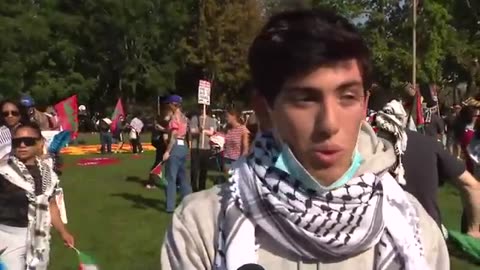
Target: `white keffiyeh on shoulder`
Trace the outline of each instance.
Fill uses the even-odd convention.
[[[53,170],[45,161],[38,158],[36,162],[42,178],[39,192],[35,190],[35,180],[25,165],[19,160],[12,156],[7,163],[0,164],[0,173],[6,180],[19,187],[25,190],[28,201],[28,219],[27,238],[26,269],[31,270],[46,270],[49,257],[50,234],[51,218],[49,208],[49,199],[54,195],[54,191],[59,181],[58,177]]]
[[[271,134],[263,134],[254,141],[254,149],[250,156],[234,164],[229,182],[229,189],[222,202],[223,209],[220,216],[217,252],[214,269],[235,270],[245,264],[256,263],[258,246],[256,241],[255,232],[258,228],[275,240],[277,245],[295,256],[300,261],[310,261],[322,263],[343,261],[372,248],[376,250],[374,270],[395,269],[428,270],[420,237],[418,216],[415,209],[409,202],[406,195],[393,177],[388,172],[378,175],[367,173],[353,179],[341,187],[321,193],[305,188],[302,182],[274,166],[281,150]]]
[[[402,158],[406,150],[407,144],[407,135],[405,131],[405,127],[408,121],[408,117],[406,112],[403,106],[399,100],[393,100],[385,105],[382,110],[376,114],[375,121],[379,129],[383,130],[391,134],[395,137],[394,147],[396,156],[398,157],[398,162],[394,172],[398,181],[402,185],[406,184],[404,176],[405,172],[402,161]]]

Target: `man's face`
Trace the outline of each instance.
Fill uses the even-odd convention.
[[[311,174],[324,185],[329,185],[342,176],[351,164],[352,154],[355,148],[360,127],[365,117],[366,98],[364,91],[362,76],[356,59],[337,63],[331,66],[318,68],[305,76],[291,79],[286,82],[274,103],[271,115],[272,123],[279,135],[290,147],[294,154],[304,167]]]

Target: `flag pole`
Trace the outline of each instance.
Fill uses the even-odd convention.
[[[416,90],[416,76],[417,50],[416,46],[417,40],[416,28],[417,24],[417,8],[418,0],[413,0],[413,18],[412,37],[413,51],[412,53],[413,57],[412,76],[412,83],[415,90]]]

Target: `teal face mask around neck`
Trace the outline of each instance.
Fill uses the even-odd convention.
[[[355,149],[354,153],[353,153],[351,166],[349,168],[344,174],[343,176],[327,187],[320,185],[318,181],[309,173],[305,169],[295,157],[292,152],[288,146],[284,145],[282,151],[279,156],[276,163],[273,165],[277,168],[289,174],[303,183],[306,188],[318,191],[323,190],[331,190],[342,186],[352,179],[360,167],[363,161],[361,154]]]

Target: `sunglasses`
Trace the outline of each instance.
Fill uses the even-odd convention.
[[[11,116],[18,117],[20,115],[19,111],[3,111],[2,114],[2,116],[6,118],[7,117]]]
[[[12,144],[13,148],[17,148],[21,146],[23,142],[23,144],[28,147],[35,146],[40,139],[41,138],[35,137],[22,137],[18,138],[13,138],[12,140]]]

